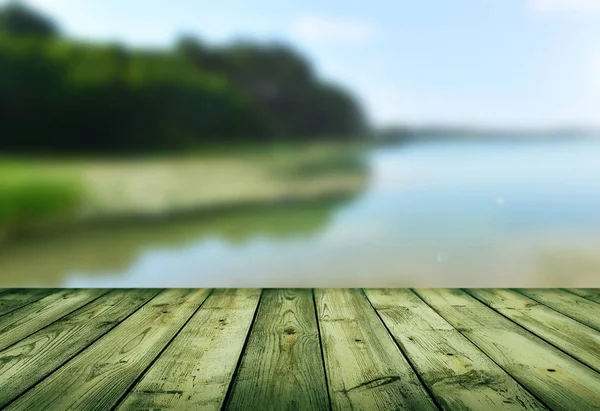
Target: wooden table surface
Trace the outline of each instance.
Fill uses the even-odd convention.
[[[220,410],[436,410],[483,410],[506,409],[600,410],[600,289],[112,289],[5,289],[0,291],[0,410]]]

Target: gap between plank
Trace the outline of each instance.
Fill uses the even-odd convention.
[[[421,376],[408,356],[401,347],[399,343],[398,343],[388,327],[380,316],[378,312],[374,307],[363,288],[361,288],[361,292],[367,300],[369,304],[376,314],[378,318],[383,325],[396,346],[399,350],[401,354],[406,360],[409,365],[423,386],[425,390],[432,400],[435,405],[439,410],[443,410],[437,399],[433,393],[422,378]]]
[[[586,300],[600,305],[600,302],[593,299],[590,299],[589,296],[583,296],[575,293],[566,288],[560,288],[560,290],[562,290],[570,294],[586,299]]]
[[[323,346],[319,319],[318,316],[318,312],[316,303],[315,292],[315,288],[311,289],[314,310],[315,316],[315,320],[317,324],[317,328],[319,340],[319,346],[321,354],[321,358],[324,372],[327,396],[328,399],[329,409],[332,410],[331,395],[329,389],[329,385],[327,369],[325,362]]]
[[[542,336],[530,330],[518,323],[512,319],[506,316],[475,296],[465,289],[461,289],[462,291],[482,304],[495,312],[527,332],[539,338],[553,347],[557,349],[569,357],[582,365],[587,368],[600,375],[600,372],[576,358],[560,347],[556,345]],[[597,331],[593,327],[592,330]],[[537,301],[533,300],[532,301],[537,303]]]
[[[44,298],[48,297],[54,293],[58,292],[62,289],[57,288],[56,289],[52,289],[52,291],[47,294],[46,294],[23,305],[15,308],[11,310],[0,315],[0,317],[2,317],[22,308],[26,307],[29,305],[39,301]],[[0,299],[2,296],[1,294],[8,293],[9,291],[16,290],[23,290],[23,292],[25,292],[29,289],[5,289],[5,291],[1,293],[0,294]]]
[[[208,299],[213,293],[215,289],[211,289],[207,296],[205,298],[200,305],[196,308],[192,314],[177,331],[174,335],[165,345],[159,352],[156,356],[142,372],[134,380],[125,391],[124,393],[111,408],[111,411],[116,410],[126,397],[130,394],[132,389],[136,386],[147,373],[154,364],[161,356],[164,352],[170,345],[172,342],[180,333],[196,314],[205,303]],[[157,297],[155,296],[153,299]]]
[[[3,351],[13,346],[14,345],[19,343],[25,339],[42,330],[60,321],[69,315],[70,315],[76,311],[85,307],[103,297],[116,289],[108,289],[105,293],[100,295],[79,307],[74,308],[73,310],[66,313],[59,318],[27,335],[11,344],[0,351]],[[30,304],[26,304],[25,306],[17,308],[18,309],[25,307]],[[52,294],[49,294],[41,298],[45,298]],[[30,302],[33,303],[39,301],[38,300]]]
[[[584,323],[576,318],[575,318],[568,314],[560,311],[557,309],[552,307],[541,301],[536,300],[520,291],[517,289],[509,289],[513,291],[514,291],[527,298],[554,311],[567,317],[583,325],[596,331],[600,332],[600,329],[598,329],[589,325]],[[592,301],[587,299],[586,299],[586,301]],[[600,306],[599,308],[599,314],[600,312]],[[585,298],[580,296],[579,296],[581,298]]]
[[[137,312],[164,291],[162,290],[147,301],[139,307],[126,316],[125,318],[102,334],[78,351],[63,362],[53,370],[29,387],[22,393],[6,404],[4,405],[7,406],[11,404],[26,394],[38,385],[55,372],[64,366],[84,351],[103,337],[124,321]],[[101,298],[101,296],[97,298]]]
[[[553,409],[544,401],[539,397],[532,392],[525,386],[514,376],[506,369],[500,364],[496,361],[484,351],[473,341],[459,329],[457,328],[433,306],[428,303],[413,289],[411,287],[410,291],[414,294],[446,321],[458,332],[464,337],[479,350],[482,354],[488,358],[499,367],[523,389],[531,395],[537,400],[545,407],[549,410]],[[492,311],[496,312],[495,310]]]
[[[238,359],[230,382],[228,386],[226,394],[221,407],[221,411],[226,410],[229,403],[231,399],[231,394],[235,380],[238,377],[239,369],[241,366],[242,359],[247,348],[248,343],[252,332],[255,325],[259,309],[260,309],[264,293],[264,289],[261,288],[261,290],[258,303],[257,303],[250,326],[248,330],[247,334]]]

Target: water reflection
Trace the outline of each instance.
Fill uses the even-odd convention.
[[[371,182],[364,192],[349,200],[266,210],[247,210],[203,219],[100,230],[13,245],[0,254],[0,281],[7,286],[138,287],[528,287],[598,287],[600,282],[600,142],[566,141],[517,143],[440,142],[374,150],[370,156]]]

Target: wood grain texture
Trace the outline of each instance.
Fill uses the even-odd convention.
[[[313,290],[268,290],[244,289],[203,290],[70,290],[8,289],[0,293],[0,306],[8,310],[0,318],[0,369],[0,408],[12,410],[197,409],[209,410],[226,409],[290,410],[305,409],[436,409],[436,404],[446,410],[513,409],[600,410],[600,373],[590,367],[597,363],[598,349],[595,312],[600,306],[600,289],[489,290],[323,289]],[[467,293],[476,292],[480,301]]]
[[[206,289],[171,289],[161,293],[76,357],[8,406],[6,410],[107,410],[114,406],[170,341],[204,301],[211,291]]]
[[[509,318],[524,328],[563,350],[575,358],[600,372],[600,332],[568,317],[513,290],[499,289],[478,289],[467,291],[472,295],[498,312]]]
[[[394,410],[398,409],[417,410],[436,410],[436,406],[383,324],[360,289],[316,289],[315,293],[319,324],[321,332],[324,356],[332,406],[333,410]]]
[[[557,289],[517,289],[518,292],[563,314],[595,329],[600,331],[600,304],[591,301],[563,290]]]
[[[4,406],[56,369],[62,364],[109,330],[151,298],[160,290],[140,290],[115,290],[105,295],[68,315],[59,321],[37,332],[0,352],[0,408]]]
[[[582,288],[578,289],[568,288],[565,290],[574,294],[578,295],[596,303],[600,303],[600,289],[596,288]]]
[[[546,408],[504,371],[409,289],[365,289],[367,296],[376,310],[423,380],[444,410],[542,410]]]
[[[7,314],[30,303],[38,300],[58,290],[50,289],[4,289],[0,296],[0,316]]]
[[[329,410],[329,404],[323,363],[320,349],[318,328],[316,320],[313,296],[311,289],[268,289],[263,291],[263,297],[237,374],[234,381],[226,409],[231,410]]]
[[[64,289],[56,292],[0,317],[0,351],[20,340],[59,319],[108,292],[110,290],[104,289]]]
[[[600,374],[594,371],[493,310],[463,291],[454,289],[417,289],[416,292],[443,317],[546,405],[555,410],[598,410],[600,403]]]
[[[239,359],[261,295],[261,289],[226,289],[214,291],[190,321],[118,407],[122,410],[217,410],[221,409]]]

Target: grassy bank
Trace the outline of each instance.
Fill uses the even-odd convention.
[[[313,145],[285,145],[248,149],[237,148],[226,152],[218,149],[184,154],[169,154],[135,158],[0,158],[0,232],[7,233],[54,222],[92,221],[120,217],[159,217],[199,209],[231,208],[239,204],[273,203],[283,201],[303,201],[358,192],[366,184],[367,172],[360,156],[362,150],[354,145],[317,144]]]
[[[57,173],[58,169],[42,165],[32,161],[13,160],[0,160],[0,240],[9,231],[23,228],[40,221],[50,221],[72,215],[84,202],[84,194],[81,182],[65,173]]]

